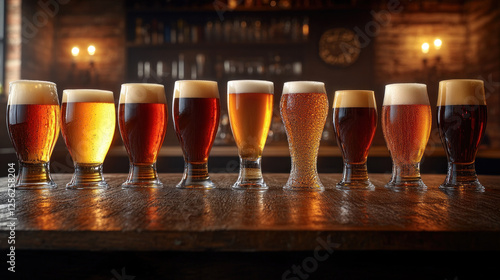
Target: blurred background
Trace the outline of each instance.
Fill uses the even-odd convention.
[[[49,80],[57,83],[60,98],[64,88],[93,88],[111,90],[118,101],[120,85],[126,82],[147,82],[164,84],[170,107],[174,81],[181,79],[205,79],[218,81],[221,99],[221,122],[209,163],[209,172],[238,172],[237,150],[232,137],[227,114],[226,82],[233,79],[261,79],[273,81],[275,85],[274,115],[262,162],[264,172],[289,172],[290,161],[286,137],[279,113],[279,103],[283,82],[295,80],[316,80],[325,82],[331,105],[335,89],[374,89],[380,113],[385,84],[399,82],[426,83],[433,111],[433,128],[421,166],[424,173],[446,173],[446,158],[435,123],[435,108],[439,80],[454,78],[484,79],[488,108],[488,124],[476,161],[478,174],[500,174],[500,2],[492,0],[433,0],[425,1],[391,0],[377,1],[355,0],[162,0],[141,1],[119,0],[44,0],[40,1],[0,0],[0,167],[0,176],[7,175],[7,162],[17,162],[5,125],[5,115],[9,82],[19,79]],[[323,134],[318,165],[319,172],[342,172],[342,158],[334,138],[331,110]],[[160,172],[183,172],[182,152],[177,142],[169,111],[169,126],[157,166]],[[379,123],[369,156],[368,167],[370,172],[390,173],[392,165]],[[104,165],[104,172],[128,173],[128,159],[118,129]],[[72,162],[60,135],[52,157],[52,172],[73,172]]]

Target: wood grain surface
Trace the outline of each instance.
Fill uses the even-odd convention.
[[[208,190],[183,190],[174,188],[182,174],[160,174],[165,187],[161,189],[135,189],[123,190],[119,186],[126,178],[126,174],[105,174],[106,179],[111,186],[108,190],[65,190],[65,184],[70,180],[71,174],[52,174],[59,188],[51,190],[19,190],[15,191],[16,207],[14,212],[16,249],[59,250],[156,251],[226,251],[243,252],[266,251],[306,251],[328,244],[336,250],[380,250],[467,251],[500,250],[500,176],[480,176],[480,181],[487,187],[485,192],[462,191],[444,192],[437,188],[444,179],[444,175],[423,175],[423,180],[429,186],[427,191],[394,192],[383,187],[390,178],[390,174],[369,174],[376,187],[375,191],[343,191],[335,189],[335,183],[340,180],[342,174],[319,174],[326,190],[322,192],[298,192],[281,190],[289,174],[265,174],[265,179],[270,189],[264,192],[233,191],[230,187],[237,178],[237,174],[211,174],[218,189]],[[0,248],[8,248],[9,222],[7,178],[0,178]]]

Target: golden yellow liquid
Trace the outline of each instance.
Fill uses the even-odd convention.
[[[239,151],[239,155],[243,158],[247,158],[256,159],[261,157],[271,122],[273,106],[273,94],[267,93],[247,93],[233,94],[229,93],[228,107],[231,126],[234,138]]]
[[[328,112],[328,104],[327,95],[323,93],[295,93],[291,94],[283,94],[280,105],[281,109],[281,114],[287,134],[292,160],[292,167],[291,176],[296,184],[301,185],[307,185],[316,180],[317,172],[316,166],[318,151],[323,130]]]
[[[89,164],[102,163],[110,147],[115,131],[115,107],[114,103],[91,102],[64,102],[62,105],[62,133],[69,151],[75,163],[85,163]]]

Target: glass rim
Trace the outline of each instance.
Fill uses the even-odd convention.
[[[282,95],[286,94],[307,93],[322,93],[326,94],[325,84],[324,82],[316,81],[307,81],[301,80],[303,81],[289,81],[284,83],[283,86],[283,90]]]
[[[56,86],[56,84],[55,82],[39,80],[38,80],[21,79],[17,80],[9,82],[9,86],[19,83],[32,84],[43,84]]]
[[[253,93],[261,93],[274,94],[274,82],[266,80],[242,79],[237,80],[231,80],[227,82],[227,95],[232,94]],[[255,88],[257,89],[250,89]],[[235,89],[238,88],[238,90]]]

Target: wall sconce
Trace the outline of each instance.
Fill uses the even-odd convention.
[[[443,42],[440,38],[436,38],[432,44],[432,48],[428,42],[424,42],[421,46],[421,50],[423,54],[422,62],[424,71],[427,75],[426,79],[436,76],[441,64],[440,50],[443,44]],[[433,56],[434,64],[429,66],[429,57]]]
[[[96,83],[97,79],[97,75],[95,70],[94,57],[97,48],[93,45],[89,45],[87,49],[87,53],[89,57],[89,61],[88,66],[82,66],[78,67],[77,62],[77,58],[80,54],[80,49],[78,46],[74,46],[71,50],[71,54],[73,58],[72,60],[71,69],[69,77],[69,82],[76,85],[85,85],[92,84]]]

